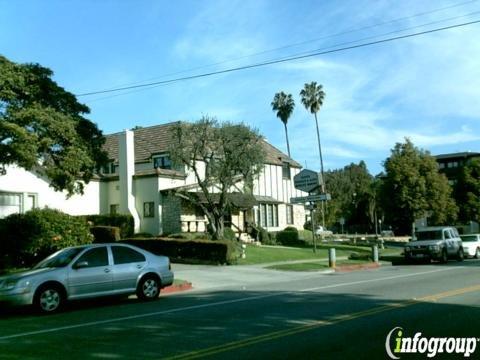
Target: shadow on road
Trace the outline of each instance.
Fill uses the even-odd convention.
[[[292,358],[367,359],[386,358],[385,345],[386,336],[394,327],[403,327],[404,336],[414,336],[416,332],[422,332],[423,336],[479,337],[480,313],[478,292],[464,292],[467,300],[454,304],[452,298],[444,296],[433,301],[421,300],[422,296],[430,295],[422,283],[412,282],[412,292],[418,300],[410,301],[413,295],[377,290],[368,295],[350,292],[336,293],[332,290],[318,291],[220,291],[208,293],[186,293],[179,296],[160,297],[159,301],[142,303],[134,299],[107,298],[71,303],[63,313],[50,316],[36,316],[28,309],[3,309],[0,318],[0,354],[10,354],[14,358],[84,358],[157,359],[196,351],[211,358],[226,359],[288,359]],[[461,266],[480,266],[475,262],[463,262]],[[468,303],[469,296],[476,296],[476,301]],[[9,339],[4,337],[16,334],[21,336]],[[458,266],[452,261],[449,266]],[[390,286],[395,289],[395,282]]]

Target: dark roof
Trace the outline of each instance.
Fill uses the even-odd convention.
[[[168,151],[168,149],[172,142],[170,134],[171,129],[180,122],[173,122],[165,124],[136,129],[134,130],[135,162],[142,162],[149,161],[153,155]],[[266,164],[282,165],[282,162],[288,162],[291,166],[301,168],[300,164],[266,141],[262,141],[266,154]],[[118,140],[120,133],[106,135],[106,140],[104,148],[110,158],[118,163]]]
[[[459,152],[457,153],[453,153],[436,155],[435,157],[437,160],[450,159],[466,158],[479,157],[480,155],[480,153],[474,152]]]

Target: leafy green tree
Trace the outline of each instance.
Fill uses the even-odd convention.
[[[265,153],[262,137],[254,130],[243,124],[220,123],[214,118],[204,117],[196,123],[180,123],[173,128],[171,134],[173,140],[169,150],[173,162],[184,165],[194,173],[201,199],[198,192],[186,190],[178,190],[176,194],[191,203],[200,207],[206,216],[209,222],[208,230],[214,240],[224,239],[224,218],[232,207],[232,192],[241,192],[251,194],[253,187],[253,179],[258,176],[263,168]]]
[[[469,221],[475,221],[480,222],[480,158],[475,158],[467,162],[459,175],[456,183],[454,187],[454,193],[459,209],[459,220],[465,223]]]
[[[326,172],[326,183],[332,198],[328,205],[327,217],[326,221],[328,226],[332,227],[337,226],[340,218],[344,218],[347,231],[372,231],[374,224],[374,213],[376,204],[374,203],[375,197],[373,190],[374,179],[368,171],[365,162],[361,161],[357,164],[351,164],[341,169],[334,170]]]
[[[304,88],[300,91],[301,101],[305,108],[313,114],[315,119],[316,125],[318,145],[319,149],[320,163],[322,179],[322,192],[325,192],[325,183],[323,162],[323,158],[322,154],[320,137],[318,125],[317,113],[319,112],[324,100],[325,94],[322,85],[318,84],[314,82],[304,84]]]
[[[89,182],[95,170],[106,163],[107,155],[101,150],[105,140],[102,133],[95,124],[82,116],[90,111],[88,107],[78,102],[73,94],[66,91],[51,79],[53,72],[49,69],[36,64],[17,64],[0,55],[0,171],[4,174],[8,165],[14,164],[29,170],[34,170],[47,177],[55,190],[66,190],[69,195],[83,192],[84,184]]]
[[[396,232],[407,234],[411,232],[412,226],[415,220],[426,217],[430,225],[452,222],[456,219],[458,209],[452,197],[452,192],[446,177],[438,172],[437,163],[428,151],[421,150],[414,146],[410,140],[406,139],[405,143],[397,143],[391,152],[391,156],[384,162],[385,172],[382,187],[382,203],[385,210],[386,220],[395,227]]]
[[[276,116],[281,120],[284,125],[287,146],[288,156],[291,157],[288,135],[287,124],[290,117],[294,109],[295,105],[294,101],[291,94],[286,94],[282,91],[283,92],[276,93],[273,100],[271,104],[273,111],[276,111]]]

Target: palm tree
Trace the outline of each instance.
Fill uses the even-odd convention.
[[[323,104],[323,102],[325,95],[322,85],[315,82],[311,82],[310,84],[305,84],[303,89],[300,91],[301,101],[305,108],[313,114],[315,118],[319,151],[320,160],[320,164],[322,179],[322,183],[321,185],[323,194],[325,191],[325,184],[323,163],[323,159],[322,155],[320,138],[318,125],[317,114]]]
[[[287,125],[288,120],[292,113],[295,106],[295,104],[291,94],[286,94],[282,91],[275,94],[274,98],[271,104],[272,110],[277,112],[276,116],[283,122],[285,130],[287,146],[288,156],[291,157],[290,152],[288,136]]]

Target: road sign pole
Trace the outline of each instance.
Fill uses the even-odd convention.
[[[315,216],[314,207],[313,205],[311,212],[311,216],[312,232],[313,243],[314,245],[313,252],[316,253],[316,232],[315,219],[314,214]]]

